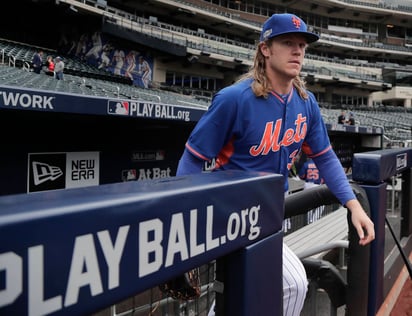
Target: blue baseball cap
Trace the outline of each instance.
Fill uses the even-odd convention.
[[[269,39],[280,35],[287,34],[301,34],[305,37],[308,44],[319,40],[319,36],[314,33],[308,32],[306,23],[299,17],[293,14],[285,13],[279,14],[274,14],[268,19],[267,19],[263,25],[260,37],[260,41],[265,41]]]

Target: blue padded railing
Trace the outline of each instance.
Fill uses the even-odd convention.
[[[281,278],[282,225],[284,200],[283,189],[283,179],[282,175],[234,171],[214,173],[157,180],[138,181],[27,194],[0,196],[0,315],[86,315],[96,312],[166,281],[186,271],[228,255],[229,268],[236,272],[236,276],[225,281],[225,315],[280,314],[282,309]]]
[[[398,174],[402,174],[402,210],[401,208],[402,228],[401,235],[406,236],[412,235],[412,225],[411,188],[412,152],[412,148],[400,148],[398,149],[387,149],[354,154],[352,168],[352,178],[360,184],[367,194],[371,209],[371,217],[375,225],[375,239],[371,246],[371,258],[370,262],[368,316],[374,316],[382,304],[384,299],[384,267],[385,225],[387,198],[387,185],[386,181]]]

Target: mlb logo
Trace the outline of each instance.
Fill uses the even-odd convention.
[[[125,101],[108,101],[108,114],[121,115],[129,115],[129,102]]]
[[[122,181],[124,182],[131,181],[135,181],[137,178],[137,174],[136,169],[130,169],[128,170],[122,170]]]

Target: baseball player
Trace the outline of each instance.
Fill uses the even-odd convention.
[[[112,43],[105,43],[102,48],[102,51],[100,57],[101,62],[100,63],[98,67],[98,69],[102,69],[106,70],[110,63],[110,58],[109,56],[113,49],[113,46],[110,44]]]
[[[99,59],[101,51],[102,51],[102,45],[101,32],[97,31],[93,33],[91,38],[92,42],[92,46],[88,52],[86,53],[85,57],[88,58],[91,56],[92,56],[97,60]]]
[[[123,50],[119,49],[116,49],[114,52],[112,59],[112,60],[114,64],[114,68],[113,73],[116,75],[121,75],[121,71],[123,67],[125,58],[125,54]]]
[[[139,70],[139,75],[141,75],[141,79],[145,88],[149,88],[149,84],[151,79],[151,75],[152,73],[151,68],[149,64],[143,57],[144,56],[139,56],[139,66],[138,64]]]
[[[307,90],[299,75],[303,64],[306,46],[319,39],[318,35],[308,32],[305,22],[296,15],[285,13],[273,15],[264,23],[251,70],[235,83],[219,91],[214,97],[208,110],[198,122],[188,139],[177,169],[177,175],[201,173],[205,162],[215,159],[214,171],[234,169],[262,171],[281,174],[285,177],[284,191],[288,190],[288,172],[295,158],[301,150],[314,161],[324,177],[326,184],[344,206],[351,211],[352,222],[358,233],[360,245],[366,245],[375,238],[374,225],[355,196],[339,161],[331,146],[318,104],[313,94]],[[303,307],[307,289],[307,279],[304,267],[298,258],[287,246],[283,244],[283,303],[284,315],[299,315]],[[210,316],[214,313],[211,309]]]
[[[324,183],[324,180],[319,171],[316,165],[311,158],[308,158],[304,163],[298,173],[299,178],[305,181],[305,188],[309,188],[313,186],[314,185],[319,185]]]
[[[299,178],[305,181],[304,189],[308,189],[323,184],[324,180],[319,171],[316,165],[311,158],[307,158],[300,170],[298,174]],[[307,212],[307,224],[311,223],[317,220],[322,216],[325,207],[326,206],[322,205],[318,207]]]
[[[124,76],[127,77],[133,82],[134,80],[133,73],[136,66],[136,58],[137,52],[133,50],[132,50],[126,55],[125,60],[126,67]]]

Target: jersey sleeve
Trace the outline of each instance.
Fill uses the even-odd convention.
[[[299,170],[298,175],[300,179],[305,180],[306,178],[307,162],[306,164],[305,162]]]
[[[321,173],[326,184],[330,190],[340,202],[343,206],[350,200],[355,198],[355,196],[340,162],[333,150],[331,150],[313,159]]]
[[[180,160],[179,159],[178,167],[176,173],[177,176],[179,176],[191,174],[196,174],[201,173],[203,169],[204,161],[198,158],[192,154],[186,149],[185,149]]]
[[[198,158],[205,160],[209,160],[215,157],[224,146],[230,139],[233,134],[233,129],[236,124],[237,112],[237,98],[236,89],[233,87],[229,87],[220,91],[213,97],[211,105],[195,126],[186,144],[186,149]]]
[[[327,130],[320,112],[319,106],[313,94],[308,91],[309,97],[308,104],[309,108],[310,118],[309,127],[302,148],[303,152],[310,158],[313,158],[327,152],[331,149],[330,141]]]

